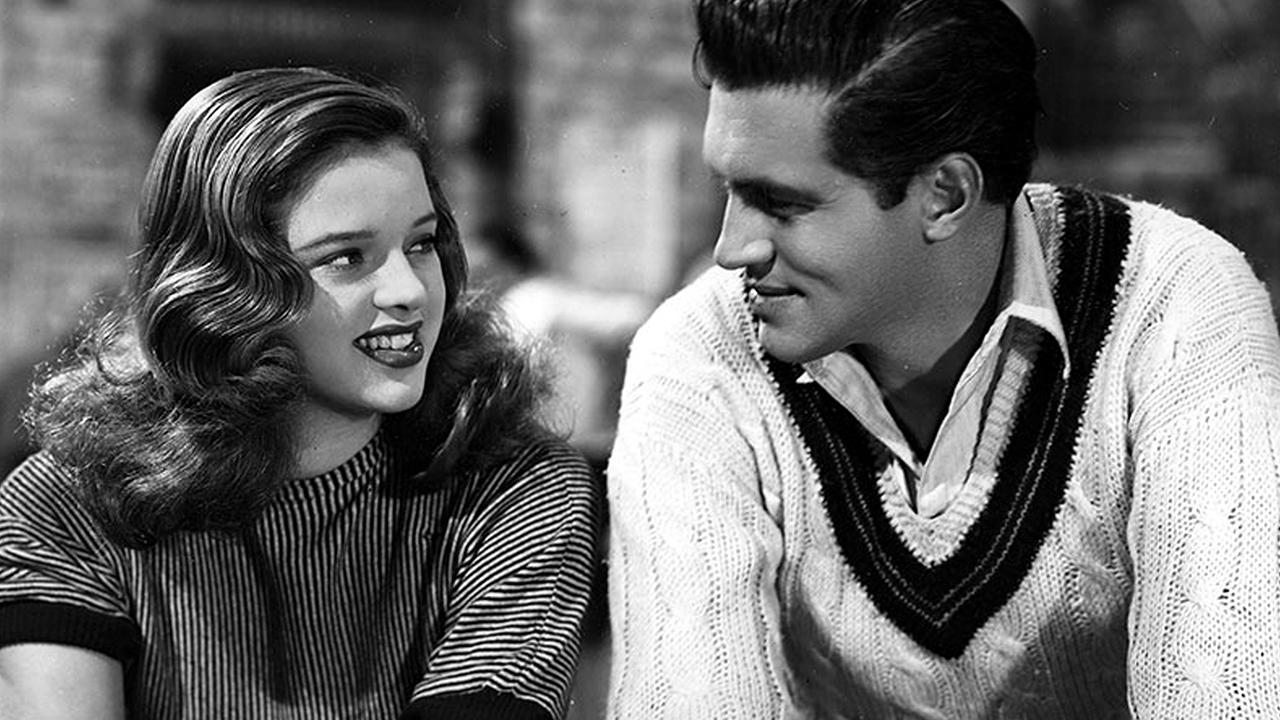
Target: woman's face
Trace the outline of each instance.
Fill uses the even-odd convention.
[[[315,293],[307,316],[289,331],[308,378],[306,413],[338,420],[368,420],[371,416],[408,410],[422,397],[428,363],[442,324],[446,294],[441,262],[435,250],[437,219],[419,157],[401,144],[389,144],[354,150],[321,171],[286,215],[287,240],[292,251],[311,276]]]

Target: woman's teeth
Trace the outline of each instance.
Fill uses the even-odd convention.
[[[402,333],[393,335],[380,335],[360,338],[357,342],[364,348],[370,350],[384,350],[388,349],[397,350],[403,350],[412,344],[413,340],[413,333]]]

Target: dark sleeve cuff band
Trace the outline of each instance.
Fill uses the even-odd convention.
[[[96,651],[124,663],[134,659],[141,645],[141,637],[137,626],[127,619],[108,615],[73,605],[49,602],[22,601],[0,604],[0,646],[24,643],[44,643],[74,646]]]
[[[507,693],[486,688],[474,692],[424,697],[413,702],[400,716],[400,720],[552,720],[552,716],[538,704]]]

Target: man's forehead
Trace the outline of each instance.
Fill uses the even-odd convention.
[[[803,166],[827,165],[825,118],[829,95],[801,87],[726,90],[712,85],[703,137],[703,158],[713,173],[731,179],[745,175],[771,174]]]
[[[824,118],[831,98],[828,94],[803,86],[784,86],[757,88],[745,88],[728,90],[719,85],[713,85],[709,94],[708,121],[749,129],[753,132],[783,132],[807,126]]]

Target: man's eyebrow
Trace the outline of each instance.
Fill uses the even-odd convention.
[[[770,179],[758,177],[750,177],[731,179],[713,172],[713,177],[719,182],[722,187],[734,193],[743,195],[762,196],[789,201],[796,201],[816,204],[821,203],[823,199],[820,193],[812,190],[779,183]]]

